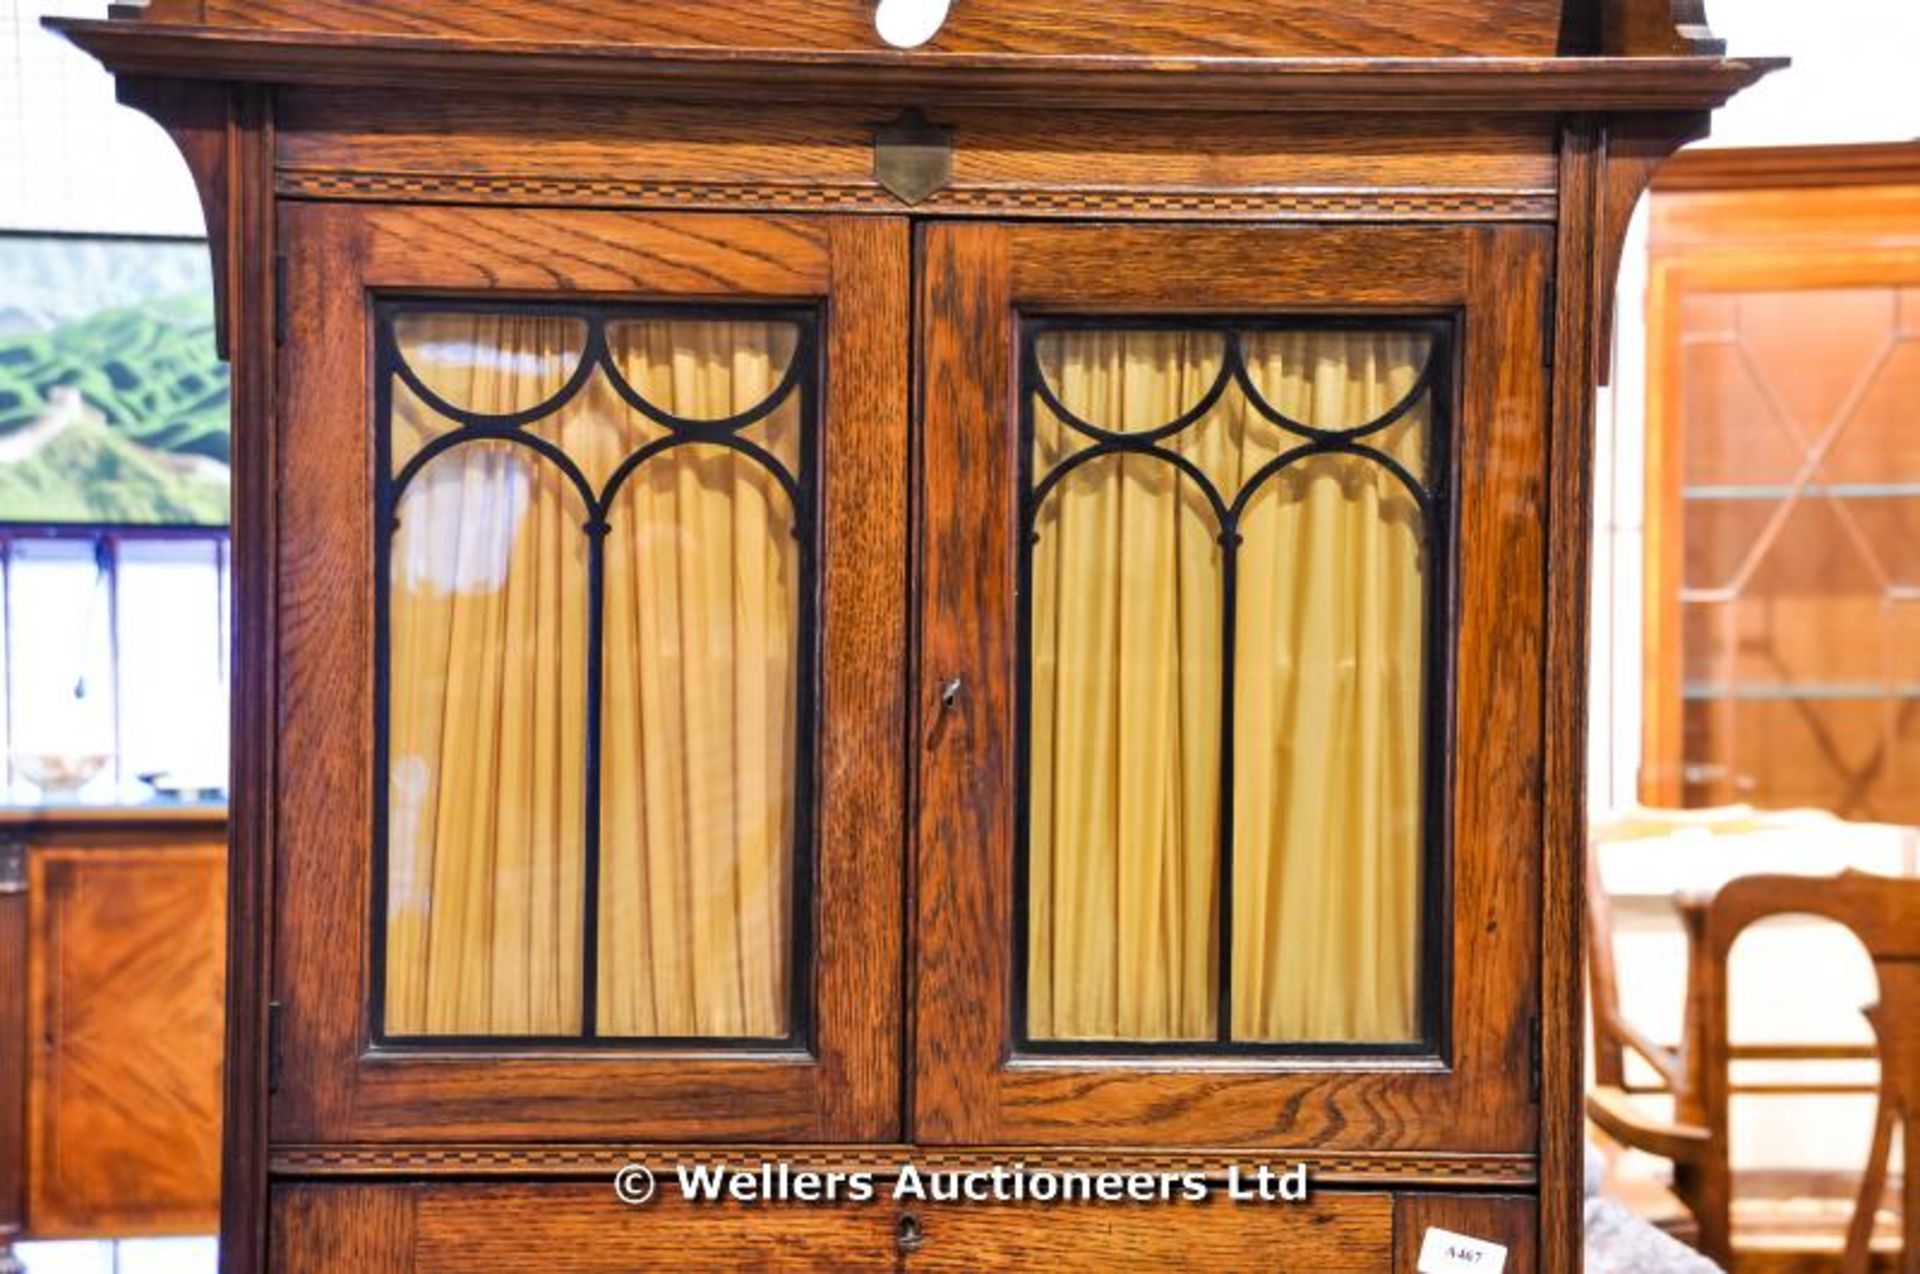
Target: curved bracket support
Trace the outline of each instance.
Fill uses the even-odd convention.
[[[1708,135],[1711,117],[1705,113],[1617,116],[1608,122],[1605,132],[1605,155],[1595,216],[1597,324],[1600,384],[1609,383],[1616,286],[1632,213],[1660,165],[1682,147]]]
[[[150,117],[167,132],[186,161],[201,203],[212,261],[217,352],[223,360],[230,358],[229,337],[229,246],[231,182],[234,129],[232,92],[224,85],[208,82],[122,76],[117,77],[118,102]]]

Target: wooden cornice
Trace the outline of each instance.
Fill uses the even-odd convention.
[[[49,19],[46,23],[122,75],[234,82],[625,96],[724,101],[1021,104],[1047,107],[1351,111],[1662,112],[1710,110],[1784,62],[1716,57],[1178,58],[621,47],[566,43],[233,29],[107,20]]]
[[[1719,148],[1682,151],[1660,168],[1652,183],[1653,189],[1665,193],[1797,188],[1920,184],[1920,138],[1910,142],[1798,146]]]

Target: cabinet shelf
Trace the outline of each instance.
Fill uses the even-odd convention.
[[[1895,483],[1849,483],[1817,484],[1801,487],[1790,484],[1706,484],[1684,487],[1682,494],[1687,501],[1745,501],[1786,499],[1798,492],[1807,496],[1822,496],[1840,499],[1920,499],[1920,482]]]
[[[1684,687],[1684,697],[1689,703],[1733,700],[1756,701],[1868,701],[1888,699],[1920,700],[1920,684],[1900,684],[1891,686],[1875,683],[1760,683],[1730,686],[1693,682]]]

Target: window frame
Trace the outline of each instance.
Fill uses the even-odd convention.
[[[1080,1058],[1285,1057],[1425,1057],[1443,1053],[1452,1004],[1444,946],[1451,805],[1446,743],[1454,710],[1448,640],[1454,606],[1452,565],[1456,542],[1451,454],[1461,320],[1457,306],[1441,313],[1383,312],[1359,316],[1306,309],[1251,314],[1156,312],[1149,316],[1042,310],[1017,314],[1018,470],[1019,512],[1014,706],[1016,758],[1011,1052],[1016,1056]],[[1227,359],[1238,357],[1235,333],[1248,330],[1419,333],[1431,339],[1427,360],[1415,387],[1383,420],[1325,431],[1292,458],[1303,461],[1317,455],[1377,455],[1368,446],[1343,447],[1331,438],[1354,429],[1370,433],[1424,402],[1429,407],[1426,481],[1404,472],[1394,474],[1421,507],[1420,565],[1425,582],[1422,632],[1420,870],[1416,1034],[1406,1041],[1248,1040],[1232,1038],[1234,696],[1223,686],[1220,720],[1223,799],[1218,811],[1215,1012],[1214,1040],[1148,1040],[1037,1038],[1031,1034],[1028,1002],[1031,940],[1032,618],[1035,524],[1053,485],[1037,491],[1034,482],[1035,404],[1045,377],[1038,364],[1037,339],[1046,332],[1073,331],[1220,331],[1229,343]],[[1229,590],[1222,606],[1226,677],[1233,676],[1232,653],[1238,644],[1236,594]],[[1235,554],[1244,492],[1226,501],[1236,519],[1227,555]],[[1141,453],[1139,448],[1122,445],[1107,454]],[[1222,363],[1221,381],[1232,375],[1231,364]],[[1231,591],[1235,573],[1228,567],[1224,576]]]
[[[111,801],[87,801],[103,808],[142,808],[154,805],[195,807],[209,802],[176,800],[157,795],[143,802],[126,798],[130,782],[139,776],[126,773],[124,692],[126,681],[122,655],[120,587],[125,545],[195,543],[211,549],[216,605],[216,661],[219,678],[231,696],[232,625],[229,601],[232,582],[232,547],[230,530],[227,526],[184,524],[38,522],[0,521],[0,620],[6,627],[0,634],[0,700],[4,700],[4,720],[0,722],[0,737],[5,743],[5,755],[0,765],[10,795],[22,780],[15,768],[15,736],[18,725],[13,639],[13,575],[18,547],[23,544],[91,544],[98,586],[106,592],[107,667],[112,721],[112,776],[115,795]],[[225,732],[228,701],[212,705]]]
[[[814,947],[813,891],[815,844],[817,650],[819,643],[819,450],[822,316],[818,305],[772,305],[753,302],[634,302],[579,299],[513,300],[404,293],[373,298],[374,366],[374,810],[371,883],[369,1035],[379,1048],[428,1050],[594,1049],[705,1052],[812,1051],[814,1006],[808,987]],[[790,367],[748,424],[681,419],[650,403],[675,440],[660,448],[649,445],[622,459],[586,507],[588,594],[586,608],[584,838],[582,849],[582,1031],[573,1034],[397,1033],[386,1030],[390,849],[392,551],[401,505],[412,481],[435,459],[473,441],[504,440],[559,413],[596,374],[610,377],[630,403],[641,394],[614,370],[605,335],[608,324],[649,320],[790,322],[798,333]],[[794,503],[795,537],[799,546],[795,665],[795,768],[791,781],[793,835],[787,846],[790,875],[786,1005],[788,1029],[782,1036],[678,1036],[602,1034],[597,1024],[601,877],[601,766],[605,657],[605,545],[613,510],[624,486],[646,460],[688,444],[721,447],[755,459],[776,476]],[[441,399],[407,365],[393,326],[403,316],[450,314],[579,319],[587,331],[577,372],[537,418],[506,426]],[[395,472],[391,457],[394,387],[404,385],[454,427],[424,447]],[[770,456],[753,457],[736,435],[791,399],[798,402],[797,475]],[[565,475],[591,486],[569,457]]]

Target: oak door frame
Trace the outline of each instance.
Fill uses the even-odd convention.
[[[1373,228],[969,224],[932,223],[921,229],[919,543],[914,1011],[914,1139],[930,1144],[1267,1146],[1367,1153],[1410,1150],[1533,1152],[1541,1124],[1532,1061],[1538,1044],[1548,418],[1545,331],[1553,236],[1548,226]],[[1449,649],[1455,707],[1439,758],[1453,773],[1442,913],[1450,918],[1446,961],[1450,1018],[1428,1056],[1059,1057],[1015,1054],[1012,1006],[1016,794],[1018,317],[1023,311],[1088,314],[1457,314],[1460,326],[1452,474],[1454,608]],[[957,679],[966,689],[943,706],[942,689]]]
[[[907,224],[896,218],[291,204],[280,211],[287,323],[278,376],[279,732],[273,998],[279,1002],[278,1080],[269,1118],[274,1142],[446,1140],[885,1140],[898,1134],[904,752]],[[821,351],[814,772],[813,1041],[761,1051],[621,1048],[380,1046],[371,1039],[369,1004],[374,829],[375,563],[374,300],[399,293],[521,300],[817,304]]]

